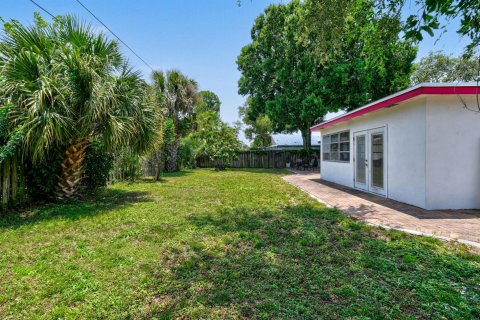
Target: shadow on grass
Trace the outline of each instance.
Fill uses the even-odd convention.
[[[269,173],[277,175],[284,175],[289,173],[287,169],[283,168],[229,168],[226,170],[243,172],[254,173]]]
[[[156,317],[162,319],[179,318],[258,318],[331,319],[361,317],[376,319],[389,318],[474,318],[480,315],[479,288],[477,284],[480,279],[479,258],[468,253],[452,254],[439,249],[440,241],[411,236],[400,232],[379,230],[354,221],[335,209],[321,208],[305,205],[274,211],[245,207],[224,209],[208,215],[192,216],[187,219],[204,237],[196,236],[186,241],[183,248],[166,252],[159,267],[154,270],[152,288],[156,295],[146,309],[145,318]],[[215,239],[215,245],[208,241],[203,239]]]
[[[194,172],[191,170],[180,170],[182,171],[172,172],[163,172],[159,181],[155,180],[155,176],[146,176],[131,183],[136,183],[140,182],[145,183],[164,183],[168,182],[170,178],[173,178],[184,177],[192,174]]]
[[[44,205],[33,206],[30,208],[24,208],[20,211],[11,211],[3,213],[0,217],[0,229],[15,229],[22,226],[59,218],[75,220],[90,216],[99,214],[135,203],[149,201],[151,200],[148,192],[130,192],[116,189],[105,188],[98,190],[94,195],[89,195],[77,200],[71,200],[64,202],[53,203]]]

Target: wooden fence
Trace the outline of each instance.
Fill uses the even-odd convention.
[[[293,167],[298,160],[303,161],[310,158],[314,153],[318,158],[319,154],[316,152],[312,152],[309,156],[305,156],[305,154],[297,150],[285,151],[272,150],[270,151],[243,151],[238,154],[237,158],[232,161],[228,166],[235,168],[285,168],[288,162]],[[215,163],[207,158],[199,158],[197,161],[197,167],[206,168],[214,167]]]
[[[0,163],[0,204],[1,202],[0,210],[6,208],[9,204],[13,203],[17,203],[25,200],[25,181],[22,173],[21,166],[18,165],[17,160],[13,158],[14,159],[7,159]]]

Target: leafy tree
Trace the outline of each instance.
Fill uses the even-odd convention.
[[[415,66],[415,70],[411,79],[412,84],[416,84],[424,82],[436,82],[473,81],[477,79],[480,71],[479,57],[473,57],[469,58],[465,57],[453,57],[440,52],[430,52],[428,56],[421,59]]]
[[[37,14],[34,26],[25,26],[17,21],[5,22],[4,33],[0,41],[0,82],[1,94],[13,106],[7,115],[14,127],[9,133],[10,139],[14,137],[16,130],[21,130],[23,157],[37,162],[43,160],[53,147],[61,147],[64,151],[61,173],[55,192],[58,198],[71,196],[76,192],[81,180],[86,149],[93,140],[98,140],[107,150],[112,151],[127,147],[136,152],[142,152],[148,149],[157,136],[155,128],[160,116],[150,102],[146,84],[141,78],[139,73],[132,70],[121,53],[118,43],[108,39],[105,35],[96,33],[90,25],[80,22],[73,16],[56,17],[51,25],[47,23]]]
[[[298,1],[293,1],[285,5],[271,5],[256,19],[251,31],[252,43],[244,47],[237,61],[238,67],[242,74],[239,84],[239,93],[250,96],[248,116],[249,121],[255,121],[260,115],[266,115],[271,119],[274,132],[294,132],[300,130],[304,139],[304,144],[309,145],[310,127],[316,119],[327,113],[326,109],[321,106],[319,99],[322,87],[318,85],[320,72],[309,47],[309,41],[299,41],[303,36],[301,22],[303,11],[302,7]]]
[[[219,113],[220,111],[221,102],[218,96],[214,93],[210,91],[200,91],[200,97],[201,99],[199,104],[196,108],[195,112],[197,113],[208,112],[212,112]]]
[[[311,26],[309,22],[321,16],[323,28],[337,23],[338,15],[330,16],[331,7],[323,6],[312,0],[303,2],[293,1],[287,4],[271,5],[256,19],[251,31],[252,43],[244,47],[237,61],[238,67],[242,74],[239,84],[239,94],[249,95],[250,100],[247,115],[248,121],[254,121],[265,114],[272,122],[273,132],[301,132],[305,148],[310,148],[311,139],[310,128],[315,122],[320,121],[329,112],[334,112],[340,109],[351,109],[373,100],[405,88],[409,83],[412,62],[415,57],[416,51],[409,43],[400,41],[398,35],[401,30],[399,16],[387,14],[376,15],[373,1],[353,1],[343,9],[337,35]],[[331,45],[322,47],[323,42]]]
[[[198,121],[198,130],[192,134],[193,138],[197,140],[197,144],[199,147],[198,154],[200,155],[207,156],[216,163],[216,170],[224,170],[227,164],[235,158],[241,147],[241,144],[237,137],[238,133],[235,129],[230,127],[225,123],[221,121],[218,114],[213,112],[205,112],[200,115]]]
[[[180,71],[174,70],[170,70],[165,73],[158,71],[153,72],[152,76],[153,82],[153,87],[156,92],[157,99],[166,111],[166,117],[172,120],[175,133],[175,137],[172,142],[167,145],[168,153],[168,157],[166,163],[166,171],[171,172],[178,170],[178,166],[177,155],[180,144],[181,138],[185,136],[189,133],[192,126],[195,106],[200,102],[200,96],[198,92],[198,83],[184,75]]]
[[[248,100],[243,106],[239,107],[239,114],[244,124],[247,126],[244,131],[246,139],[252,140],[251,146],[255,148],[263,148],[267,147],[271,145],[273,140],[272,135],[272,123],[267,115],[259,115],[255,120],[251,120],[248,116]]]

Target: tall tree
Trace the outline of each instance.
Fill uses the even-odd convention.
[[[196,113],[209,112],[213,112],[218,113],[220,112],[221,102],[219,98],[214,92],[208,91],[200,91],[199,93],[201,99],[195,111]]]
[[[238,67],[242,74],[239,84],[239,93],[251,97],[248,115],[249,121],[254,121],[262,115],[267,115],[272,122],[274,132],[301,132],[305,148],[309,148],[311,143],[310,128],[316,121],[320,121],[328,112],[354,108],[372,100],[402,89],[408,86],[412,62],[417,51],[409,44],[400,40],[398,35],[401,29],[399,17],[391,14],[376,15],[373,1],[351,1],[342,11],[342,16],[330,15],[331,8],[312,1],[292,1],[287,4],[271,5],[256,19],[251,31],[252,43],[244,47],[237,61]],[[309,21],[318,16],[323,17],[323,27],[336,24],[341,19],[337,34],[311,27]],[[321,47],[320,43],[329,43],[330,45]]]
[[[301,28],[303,9],[298,0],[290,3],[285,5],[271,5],[256,19],[251,31],[252,43],[244,47],[237,61],[238,67],[242,74],[239,84],[239,93],[250,96],[248,117],[250,121],[255,121],[260,115],[266,115],[271,119],[274,132],[295,132],[300,130],[304,139],[304,146],[309,147],[310,126],[314,124],[316,119],[327,113],[319,98],[323,87],[318,85],[320,72],[310,49],[308,40],[302,41],[305,36]]]
[[[153,72],[152,76],[154,89],[156,92],[157,98],[164,107],[166,111],[167,118],[172,119],[175,137],[168,147],[168,158],[166,162],[166,171],[171,172],[178,170],[177,156],[181,137],[186,136],[189,132],[193,119],[194,109],[200,100],[200,96],[198,92],[198,85],[196,81],[187,77],[177,70],[170,70],[165,73],[158,71]]]
[[[435,82],[474,81],[479,77],[480,71],[480,56],[467,58],[468,57],[453,57],[440,52],[430,52],[428,56],[423,58],[417,63],[415,65],[415,70],[411,78],[412,85],[424,82]]]
[[[151,103],[146,85],[139,73],[131,69],[122,55],[117,42],[95,32],[91,26],[78,21],[74,16],[56,17],[51,25],[47,23],[37,14],[34,26],[25,26],[16,21],[4,23],[4,33],[0,41],[0,87],[3,95],[12,106],[8,113],[11,123],[22,133],[22,144],[24,156],[39,162],[53,147],[61,147],[65,150],[61,173],[56,191],[57,197],[69,197],[77,191],[82,175],[85,149],[93,139],[101,141],[103,146],[110,150],[116,150],[127,147],[139,152],[148,149],[156,137],[156,125],[159,117]]]

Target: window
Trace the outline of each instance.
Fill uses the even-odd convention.
[[[350,162],[350,131],[345,131],[341,132],[323,136],[322,142],[323,154],[323,161],[331,161]]]

